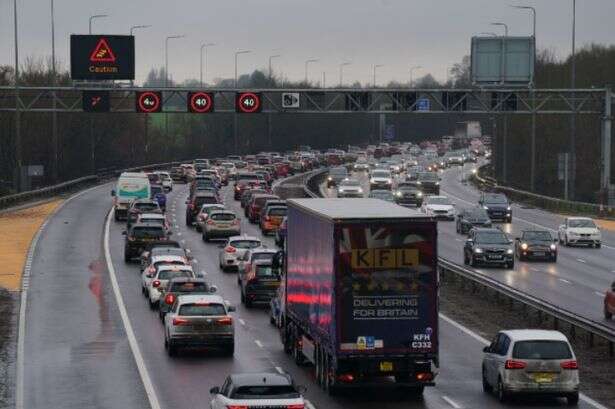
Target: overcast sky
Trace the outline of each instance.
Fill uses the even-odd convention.
[[[530,1],[508,0],[178,0],[172,1],[150,0],[55,0],[56,16],[56,47],[58,60],[68,69],[69,55],[69,34],[74,33],[87,33],[89,15],[103,13],[111,16],[94,22],[94,32],[110,34],[128,33],[130,25],[151,24],[151,28],[136,33],[136,58],[137,82],[142,81],[151,67],[164,65],[164,40],[167,35],[186,34],[186,39],[172,40],[170,48],[170,73],[178,81],[199,76],[199,47],[204,41],[218,44],[209,51],[208,78],[233,77],[233,53],[239,49],[250,49],[252,53],[240,56],[239,74],[267,67],[270,54],[283,54],[274,61],[274,70],[292,80],[301,80],[304,76],[304,61],[309,58],[320,58],[319,62],[310,65],[310,81],[319,81],[325,71],[328,86],[339,82],[339,65],[343,60],[353,63],[345,68],[344,82],[372,82],[372,64],[384,64],[378,71],[378,83],[383,84],[391,80],[408,81],[410,66],[419,65],[424,69],[415,72],[416,78],[428,72],[443,81],[448,68],[469,53],[470,37],[474,34],[487,31],[503,32],[503,28],[490,26],[490,22],[501,21],[509,25],[511,35],[531,35],[531,20],[529,12],[510,8],[509,4],[535,5],[538,14],[537,47],[553,49],[560,57],[570,53],[572,0],[538,0]],[[49,0],[17,0],[19,16],[20,56],[22,60],[29,56],[47,56],[51,54]],[[608,44],[615,40],[615,0],[577,0],[577,46],[594,42]],[[13,64],[13,0],[0,0],[0,64]]]

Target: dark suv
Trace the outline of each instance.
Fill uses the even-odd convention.
[[[440,195],[440,178],[437,172],[422,172],[418,174],[416,183],[418,187],[424,194]]]
[[[480,264],[502,266],[510,269],[514,268],[514,252],[511,240],[499,228],[475,228],[470,231],[467,241],[464,246],[464,263],[474,267]]]
[[[151,242],[167,240],[171,233],[166,230],[163,225],[151,223],[134,223],[128,230],[123,232],[125,239],[124,258],[126,262],[130,262],[133,258],[141,255],[141,254]]]
[[[241,287],[241,300],[248,309],[256,302],[262,302],[268,305],[271,300],[276,294],[281,281],[279,274],[272,268],[272,260],[255,260],[247,267],[249,268],[241,277],[240,283]]]
[[[191,226],[194,222],[196,217],[204,204],[219,204],[218,196],[212,192],[200,192],[198,191],[186,201],[187,206],[186,209],[186,225]]]
[[[492,227],[492,223],[486,211],[483,208],[477,207],[476,208],[466,209],[461,210],[457,216],[456,227],[457,233],[463,234],[467,234],[472,228],[477,227]]]
[[[505,195],[500,193],[482,193],[482,194],[479,200],[479,205],[483,207],[487,212],[487,213],[492,220],[500,220],[508,223],[512,223],[512,209],[509,201]]]
[[[395,203],[402,206],[414,206],[418,207],[422,206],[423,200],[423,194],[418,188],[415,183],[405,182],[400,182],[397,187],[394,194]]]

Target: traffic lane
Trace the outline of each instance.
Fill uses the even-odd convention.
[[[110,206],[109,193],[111,185],[107,184],[84,193],[67,202],[49,221],[38,242],[32,266],[28,301],[25,319],[24,366],[24,408],[148,408],[144,389],[111,291],[101,245],[104,218]]]
[[[235,332],[236,352],[234,357],[226,357],[215,351],[183,351],[177,357],[169,358],[164,347],[164,328],[158,317],[158,312],[150,310],[146,299],[141,294],[141,276],[138,264],[128,264],[123,261],[124,223],[111,222],[109,246],[113,264],[118,274],[119,287],[137,338],[147,369],[152,380],[158,397],[163,407],[188,408],[202,407],[210,400],[209,389],[214,386],[220,386],[227,375],[231,373],[257,371],[275,371],[274,367],[260,348],[256,345],[242,326],[235,323]],[[177,207],[177,202],[185,200],[184,189],[176,187],[175,192],[169,194],[169,216],[178,216],[177,212],[173,213],[172,209]],[[196,256],[199,263],[195,263],[195,271],[200,271],[203,260],[197,252]],[[175,228],[176,239],[187,241],[182,237],[182,229]],[[207,275],[212,284],[220,285],[215,276]],[[220,290],[220,295],[227,299],[225,292]]]

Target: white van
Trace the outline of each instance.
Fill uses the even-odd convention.
[[[123,172],[119,177],[116,188],[111,193],[113,197],[114,212],[115,220],[118,221],[127,217],[127,212],[131,201],[135,199],[149,199],[151,194],[150,182],[146,173]]]

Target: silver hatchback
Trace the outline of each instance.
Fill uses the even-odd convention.
[[[544,330],[506,330],[498,333],[490,345],[484,348],[485,353],[482,366],[483,388],[485,392],[495,392],[501,402],[516,394],[526,394],[565,397],[570,405],[578,404],[579,397],[579,377],[577,360],[568,339],[560,332]]]

